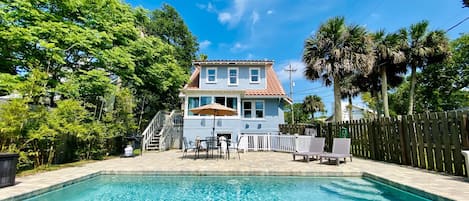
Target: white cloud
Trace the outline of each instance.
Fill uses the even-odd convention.
[[[230,23],[231,20],[232,22],[232,16],[231,14],[226,12],[221,12],[223,13],[219,13],[218,16],[218,20],[222,23]]]
[[[239,52],[244,50],[248,48],[248,46],[243,44],[239,42],[236,42],[230,50],[232,52]]]
[[[202,40],[199,44],[200,49],[204,49],[211,45],[211,41],[205,40],[203,42]]]
[[[266,12],[268,16],[269,15],[270,15],[274,13],[274,11],[273,10],[269,10]]]
[[[246,10],[247,0],[234,0],[233,5],[233,6],[227,9],[222,12],[218,12],[218,20],[223,24],[227,24],[232,27],[237,25],[240,21],[244,15]]]
[[[200,9],[205,10],[209,12],[216,12],[216,9],[210,1],[207,5],[203,4],[201,4],[197,3],[196,6]]]
[[[297,70],[294,72],[292,72],[292,77],[293,81],[296,81],[305,79],[304,76],[305,66],[303,62],[296,60],[290,60],[279,64],[276,71],[276,72],[280,81],[283,83],[288,83],[289,81],[289,72],[287,71],[285,71],[285,69],[289,69],[290,64],[292,68]]]
[[[254,58],[254,55],[251,53],[249,53],[246,58],[248,60],[250,60]]]
[[[259,19],[260,18],[258,13],[255,11],[253,11],[251,15],[252,25],[256,24]]]

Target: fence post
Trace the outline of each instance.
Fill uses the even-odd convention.
[[[294,134],[295,139],[294,142],[294,151],[297,152],[298,152],[298,147],[299,141],[298,137],[299,135],[298,134]]]
[[[467,114],[463,114],[461,123],[461,127],[462,149],[469,149],[469,135],[468,118]]]
[[[407,125],[407,118],[406,118],[402,116],[398,120],[399,128],[400,142],[401,148],[402,164],[406,165],[410,165],[410,152],[409,152],[407,144],[406,144],[408,141],[406,133],[407,128],[406,130],[403,126]]]

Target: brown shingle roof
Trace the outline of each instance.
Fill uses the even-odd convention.
[[[191,76],[190,79],[189,83],[183,88],[186,89],[190,88],[195,89],[199,88],[199,82],[200,72],[200,68],[198,67],[196,67],[195,70]]]
[[[286,95],[280,82],[277,77],[277,76],[272,67],[273,66],[267,66],[266,69],[267,85],[266,89],[259,89],[247,90],[245,91],[245,95],[250,96],[284,96]]]

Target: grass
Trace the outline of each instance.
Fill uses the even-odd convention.
[[[46,166],[47,165],[40,166],[36,168],[29,170],[25,170],[17,173],[16,176],[20,177],[32,175],[44,172],[53,171],[65,168],[72,167],[80,167],[86,164],[92,163],[101,160],[82,160],[80,161],[63,164],[54,164]],[[115,156],[110,156],[112,157],[107,157],[103,160],[114,158],[115,158]]]

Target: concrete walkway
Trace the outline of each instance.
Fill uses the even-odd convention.
[[[401,187],[412,191],[416,189],[436,195],[433,199],[439,199],[443,197],[455,200],[469,200],[469,182],[467,178],[448,176],[415,168],[403,167],[397,165],[354,158],[353,162],[348,162],[339,166],[326,164],[321,164],[317,161],[312,161],[308,163],[300,161],[292,161],[292,155],[288,153],[268,152],[255,152],[241,153],[241,161],[234,157],[230,160],[218,159],[181,159],[182,152],[177,149],[165,152],[155,153],[147,153],[142,156],[131,158],[120,158],[96,162],[77,167],[68,168],[17,178],[17,185],[0,189],[0,200],[8,200],[26,193],[36,192],[35,194],[69,183],[73,183],[75,179],[102,172],[113,173],[135,172],[173,174],[182,173],[204,175],[210,174],[247,175],[253,174],[260,175],[297,175],[320,176],[360,176],[364,174],[387,183],[395,183]]]

